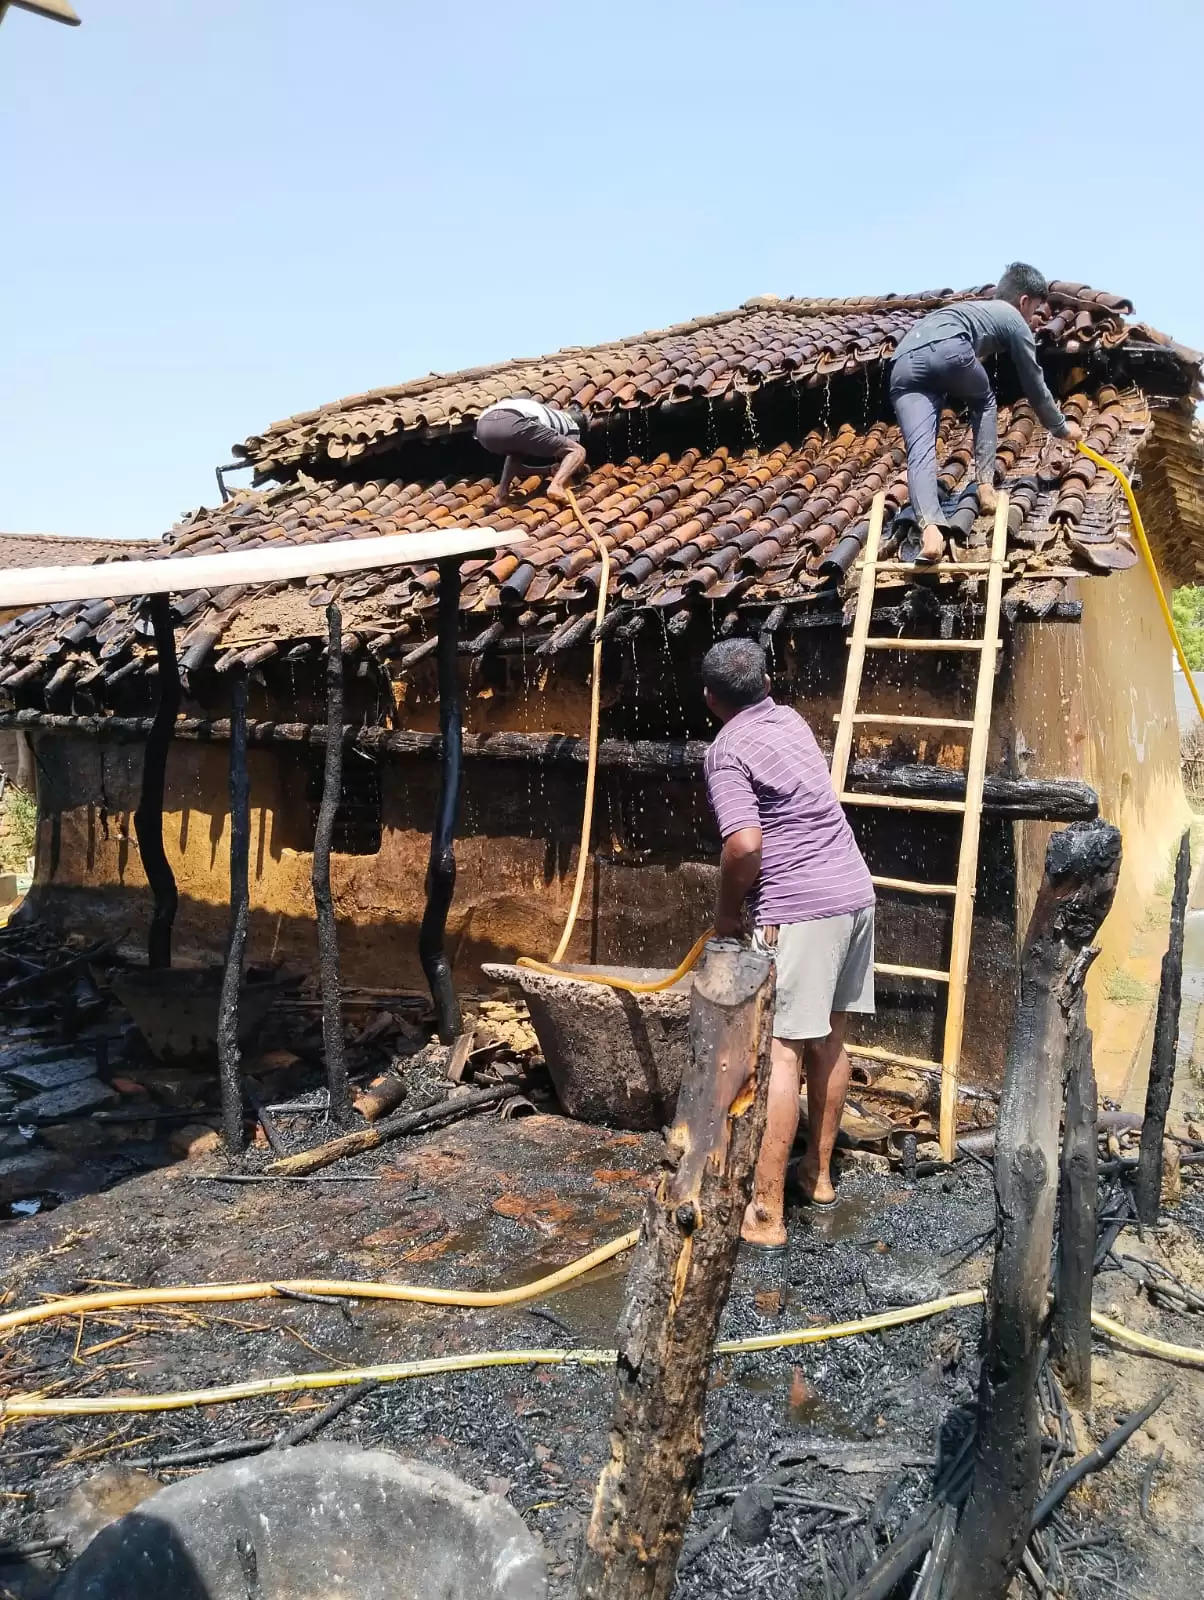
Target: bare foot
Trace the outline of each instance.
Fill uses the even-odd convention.
[[[787,1244],[787,1231],[783,1220],[779,1218],[775,1221],[765,1206],[750,1202],[746,1209],[741,1229],[741,1239],[748,1243],[763,1246],[774,1247]]]
[[[800,1166],[798,1173],[798,1184],[804,1200],[817,1202],[821,1204],[830,1204],[836,1197],[836,1192],[829,1175],[820,1176],[804,1166]]]
[[[923,529],[921,541],[920,561],[926,564],[934,564],[940,562],[945,552],[945,540],[942,530],[935,525],[930,524]]]
[[[995,486],[989,483],[982,482],[977,485],[977,494],[980,511],[987,515],[992,514],[996,510],[998,498]]]

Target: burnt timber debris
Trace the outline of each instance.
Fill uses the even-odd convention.
[[[157,663],[158,705],[146,739],[140,802],[133,819],[144,869],[152,891],[153,907],[147,938],[148,966],[152,971],[171,968],[172,929],[178,905],[178,895],[174,876],[163,847],[163,810],[168,752],[175,730],[181,694],[181,686],[176,654],[174,625],[168,598],[164,593],[150,596],[149,605]]]
[[[461,1031],[461,1017],[444,940],[456,878],[454,837],[459,808],[463,745],[460,687],[456,659],[456,634],[461,583],[458,561],[440,562],[437,647],[440,726],[440,782],[436,816],[432,832],[426,888],[426,905],[418,935],[419,957],[435,1003],[440,1040],[449,1045]]]
[[[703,1458],[703,1415],[710,1356],[735,1265],[741,1217],[749,1200],[768,1096],[770,1031],[774,986],[769,956],[726,939],[709,941],[691,993],[689,1028],[692,1068],[683,1084],[657,1193],[649,1199],[628,1283],[619,1336],[618,1380],[609,1454],[596,1491],[579,1579],[580,1600],[665,1600],[669,1596]]]
[[[331,888],[330,859],[333,833],[342,785],[343,740],[328,737],[325,743],[325,758],[320,806],[316,823],[311,877],[317,929],[323,1036],[330,1109],[337,1122],[346,1123],[350,1106],[341,1012],[341,982],[336,917]],[[343,726],[343,667],[341,614],[337,605],[331,604],[326,611],[328,638],[326,657],[327,727],[334,728]]]
[[[1092,941],[1112,903],[1120,866],[1121,836],[1111,824],[1078,824],[1050,838],[1045,873],[1022,956],[1020,1000],[1005,1067],[994,1156],[998,1230],[980,1389],[973,1486],[949,1556],[948,1600],[1003,1596],[1021,1562],[1038,1485],[1040,1453],[1037,1389],[1053,1241],[1060,1117],[1069,1025],[1081,1022],[1080,995],[1090,961]]]
[[[1157,1220],[1163,1174],[1164,1131],[1174,1082],[1179,1036],[1179,1019],[1181,1006],[1185,923],[1191,876],[1190,830],[1183,835],[1176,858],[1168,950],[1163,959],[1138,1165],[1134,1186],[1137,1216],[1142,1223],[1151,1224]]]
[[[250,815],[250,787],[247,766],[246,727],[247,683],[245,671],[238,670],[233,674],[230,755],[230,929],[219,1000],[217,1037],[222,1103],[223,1132],[227,1149],[232,1155],[241,1151],[244,1141],[243,1099],[239,1029],[241,998],[245,978],[249,899]]]

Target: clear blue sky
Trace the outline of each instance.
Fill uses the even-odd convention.
[[[75,0],[84,24],[75,31],[13,10],[0,28],[0,205],[5,231],[3,376],[0,380],[0,529],[154,538],[188,508],[215,500],[213,470],[236,440],[280,417],[344,395],[424,373],[619,336],[731,306],[759,292],[840,294],[986,282],[1012,257],[1131,296],[1141,316],[1187,343],[1204,347],[1200,63],[1204,56],[1204,7],[1182,0],[1053,8],[1033,0],[988,5],[809,0],[652,0],[504,6],[449,0]]]

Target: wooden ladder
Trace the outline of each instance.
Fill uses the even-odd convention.
[[[994,522],[989,562],[942,563],[916,569],[909,563],[878,560],[886,498],[881,492],[874,498],[864,553],[846,677],[831,766],[832,784],[843,805],[921,812],[961,813],[963,818],[956,883],[942,884],[874,876],[875,888],[954,899],[949,970],[876,963],[875,972],[948,984],[941,1062],[907,1056],[875,1047],[850,1047],[850,1053],[914,1069],[940,1072],[940,1141],[943,1158],[951,1161],[955,1152],[958,1085],[978,862],[982,803],[988,752],[1008,530],[1008,496],[1000,491]],[[846,781],[855,732],[860,724],[969,730],[965,799],[961,801],[907,798],[846,792]],[[973,720],[857,711],[867,650],[979,652]],[[955,640],[870,637],[877,574],[905,571],[985,576],[986,580],[985,624],[982,638]]]

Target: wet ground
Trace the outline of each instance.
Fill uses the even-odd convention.
[[[331,1183],[235,1185],[201,1179],[223,1169],[217,1157],[154,1170],[0,1229],[0,1275],[8,1307],[106,1282],[161,1284],[319,1275],[496,1288],[541,1276],[636,1224],[661,1155],[657,1136],[612,1133],[552,1115],[484,1116],[340,1164]],[[678,1597],[844,1595],[852,1572],[929,1493],[935,1472],[963,1438],[976,1384],[981,1312],[973,1307],[873,1336],[717,1359],[708,1404],[706,1473],[677,1590]],[[0,1393],[109,1394],[178,1390],[265,1376],[489,1349],[611,1345],[623,1298],[624,1257],[529,1307],[461,1311],[364,1301],[345,1306],[288,1301],[117,1312],[27,1328],[0,1346]],[[597,1475],[606,1456],[613,1376],[607,1367],[509,1367],[385,1385],[361,1396],[321,1436],[389,1447],[448,1469],[510,1500],[547,1550],[553,1600],[566,1600]],[[985,1281],[994,1204],[987,1172],[969,1160],[908,1186],[899,1176],[846,1165],[838,1212],[812,1221],[795,1211],[785,1266],[740,1263],[723,1327],[727,1338],[853,1318],[902,1298],[920,1299]],[[1175,1394],[1111,1467],[1068,1501],[1061,1525],[1066,1594],[1194,1597],[1204,1585],[1204,1497],[1197,1443],[1204,1434],[1201,1375],[1099,1347],[1095,1413],[1074,1419],[1082,1451],[1167,1380]],[[158,1414],[10,1421],[0,1438],[0,1539],[19,1546],[63,1537],[63,1505],[104,1468],[142,1463],[162,1482],[193,1469],[153,1465],[176,1450],[271,1435],[317,1414],[330,1394],[289,1395]],[[1204,1195],[1188,1182],[1176,1218],[1143,1243],[1126,1229],[1116,1250],[1156,1250],[1184,1280],[1204,1289]],[[1124,1270],[1099,1277],[1097,1303],[1127,1323],[1191,1345],[1204,1343],[1200,1319],[1155,1308]],[[744,1544],[730,1518],[731,1492],[781,1474],[768,1534]],[[39,1596],[63,1558],[59,1551],[0,1563],[0,1595]],[[1143,1477],[1162,1444],[1145,1519],[1139,1511]]]

